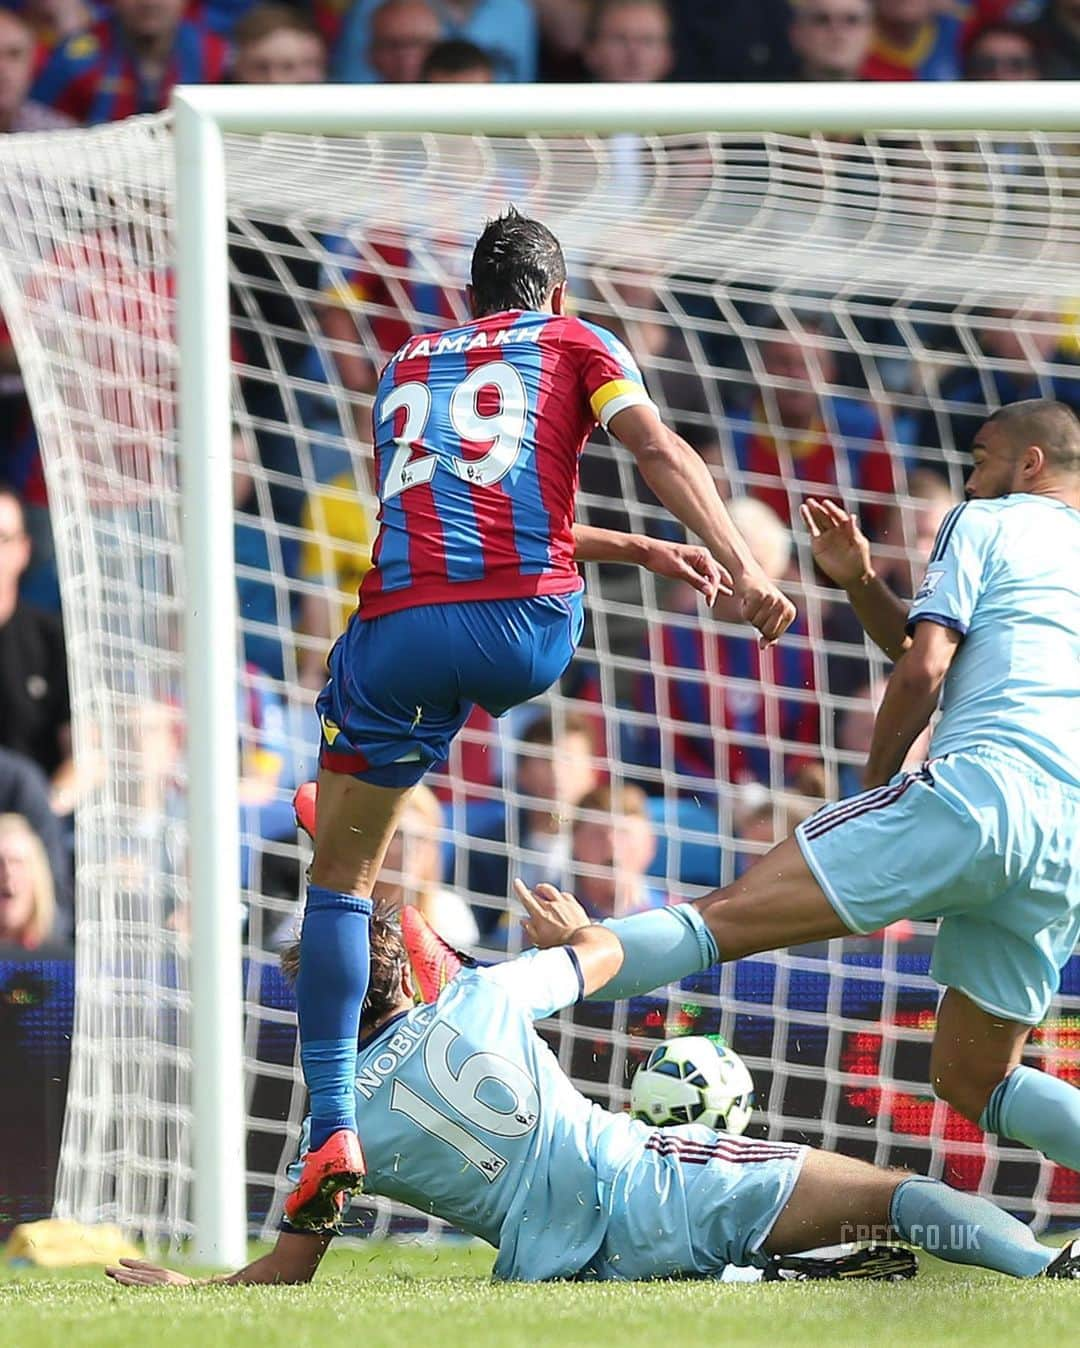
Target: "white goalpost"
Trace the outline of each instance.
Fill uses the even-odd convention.
[[[454,87],[180,87],[169,114],[94,131],[11,138],[0,149],[0,292],[39,429],[57,541],[79,750],[103,757],[105,777],[79,806],[76,1030],[57,1208],[87,1220],[109,1216],[159,1242],[192,1237],[194,1258],[213,1267],[243,1263],[252,1222],[272,1222],[282,1193],[271,1163],[249,1160],[256,1133],[287,1154],[301,1104],[268,932],[295,910],[295,895],[268,894],[256,862],[303,860],[294,839],[251,822],[288,799],[287,773],[264,800],[245,778],[245,762],[266,766],[268,706],[284,719],[284,758],[299,757],[304,656],[324,638],[302,630],[253,695],[249,640],[275,641],[273,620],[238,610],[237,585],[262,568],[283,626],[327,587],[287,558],[299,549],[337,555],[346,544],[321,539],[313,499],[335,510],[350,498],[325,463],[353,465],[371,388],[346,373],[353,346],[377,366],[383,328],[404,320],[415,332],[450,320],[473,236],[509,199],[544,219],[563,240],[586,317],[620,328],[665,415],[696,440],[733,496],[758,496],[787,518],[806,489],[804,441],[785,428],[785,395],[815,399],[814,434],[835,460],[832,490],[881,521],[879,545],[900,570],[917,556],[918,472],[958,492],[964,467],[958,428],[1015,382],[1050,394],[1070,386],[1080,330],[1074,275],[1080,237],[1080,83],[1029,84]],[[728,878],[769,840],[741,820],[754,778],[774,833],[803,800],[796,760],[816,760],[831,791],[859,759],[851,728],[882,673],[881,659],[835,627],[835,598],[816,572],[794,519],[788,577],[807,621],[790,642],[806,674],[736,668],[705,651],[700,706],[710,709],[727,686],[752,703],[761,677],[783,687],[754,722],[731,708],[703,736],[676,677],[662,687],[656,670],[703,625],[727,652],[730,623],[682,610],[651,577],[626,583],[589,567],[590,629],[577,682],[546,699],[555,723],[581,712],[594,723],[606,773],[644,785],[664,842],[655,882],[681,897]],[[768,1088],[771,1134],[850,1144],[876,1160],[918,1158],[1049,1222],[1073,1201],[1050,1168],[973,1136],[920,1094],[931,991],[922,932],[754,961],[600,1024],[562,1017],[554,1033],[562,1063],[606,1104],[625,1103],[627,1069],[647,1035],[688,1023],[725,1030]],[[535,860],[515,821],[531,800],[513,774],[523,752],[521,723],[467,730],[452,775],[472,744],[498,778],[444,778],[441,839],[452,852],[453,885],[496,918],[507,895],[473,889],[475,854],[513,866]],[[583,518],[658,532],[666,523],[623,455],[607,450],[610,478],[583,484]],[[1037,1050],[1063,1072],[1078,1072],[1079,978]],[[267,562],[238,557],[237,463],[253,482]],[[508,800],[504,836],[477,840],[478,804]],[[779,341],[806,346],[798,368],[779,369],[768,349]],[[705,776],[694,769],[693,737],[710,741]],[[845,658],[870,672],[856,683],[837,672]],[[816,739],[792,728],[802,712],[815,717]],[[895,464],[894,489],[865,466]],[[131,404],[144,389],[156,391],[150,411]]]

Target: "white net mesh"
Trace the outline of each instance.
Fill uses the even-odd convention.
[[[565,242],[579,313],[616,330],[634,350],[661,410],[701,451],[803,616],[779,649],[760,658],[743,628],[643,573],[588,567],[589,623],[580,656],[560,690],[499,724],[475,716],[412,818],[388,872],[455,937],[501,954],[520,942],[507,902],[507,877],[566,873],[574,805],[598,781],[641,786],[660,845],[644,879],[632,875],[633,847],[619,847],[615,889],[689,895],[730,879],[826,792],[853,790],[883,669],[812,562],[802,531],[785,532],[808,490],[840,497],[860,512],[889,580],[908,593],[942,512],[961,490],[965,441],[984,410],[1018,397],[1051,394],[1078,405],[1075,260],[1080,227],[1076,148],[1069,136],[957,133],[941,138],[913,132],[841,142],[777,136],[510,140],[425,136],[337,140],[288,136],[228,137],[237,566],[245,670],[240,685],[249,1187],[252,1226],[274,1221],[302,1107],[291,1002],[274,954],[295,916],[302,858],[287,800],[312,769],[316,740],[310,703],[329,641],[352,606],[372,528],[366,442],[373,373],[406,335],[461,317],[469,247],[483,221],[509,201],[545,220]],[[161,1240],[190,1232],[188,980],[184,737],[179,616],[184,590],[177,484],[171,146],[167,118],[91,132],[5,139],[0,151],[0,302],[14,335],[42,443],[61,575],[78,755],[100,766],[78,810],[77,1017],[57,1207],[84,1220],[111,1217]],[[935,991],[927,976],[930,929],[917,927],[731,965],[629,1006],[579,1009],[552,1028],[562,1062],[595,1098],[618,1109],[645,1043],[673,1027],[723,1031],[752,1066],[763,1107],[754,1127],[941,1174],[1045,1220],[1076,1209],[1078,1180],[1018,1149],[998,1149],[930,1096],[926,1085]],[[587,522],[664,534],[672,529],[620,449],[605,443],[586,451],[579,516]],[[1030,1051],[1050,1071],[1080,1079],[1080,973],[1070,966],[1063,995]],[[602,902],[612,866],[579,845],[578,884]],[[537,711],[551,718],[556,748],[535,726]]]

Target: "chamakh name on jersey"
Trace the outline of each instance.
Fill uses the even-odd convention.
[[[374,406],[374,440],[380,513],[372,567],[361,585],[359,615],[365,619],[417,605],[572,593],[582,588],[574,560],[573,523],[579,456],[590,433],[629,406],[650,404],[640,372],[626,347],[611,332],[575,318],[538,312],[508,311],[439,333],[415,337],[398,349],[379,379]]]
[[[909,614],[909,627],[929,619],[964,635],[945,682],[941,719],[932,738],[932,758],[981,745],[1019,752],[1061,781],[1080,787],[1080,512],[1050,498],[1018,493],[998,500],[972,500],[955,508],[942,524],[924,579]]]

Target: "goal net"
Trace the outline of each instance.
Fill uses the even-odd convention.
[[[373,532],[368,420],[375,372],[406,336],[463,319],[470,245],[486,219],[512,202],[552,226],[566,247],[575,312],[614,330],[634,352],[662,414],[703,454],[762,558],[799,604],[800,622],[765,656],[726,609],[707,615],[688,590],[643,572],[589,565],[587,637],[560,688],[500,722],[475,714],[409,820],[385,875],[452,937],[498,959],[521,948],[509,879],[570,878],[599,903],[697,895],[732,878],[826,796],[854,791],[885,669],[813,561],[797,508],[808,493],[845,501],[873,536],[879,566],[899,592],[911,594],[940,517],[962,493],[967,440],[985,410],[1022,396],[1054,395],[1080,407],[1076,265],[1080,196],[1075,136],[962,131],[849,137],[720,134],[565,137],[227,135],[230,290],[230,329],[236,559],[237,641],[242,894],[219,895],[242,929],[248,1218],[253,1231],[275,1224],[304,1106],[291,996],[276,959],[295,922],[306,854],[288,799],[313,770],[317,736],[311,704],[329,643],[352,608]],[[0,301],[31,400],[46,472],[66,624],[76,756],[94,767],[77,810],[77,1018],[56,1205],[65,1216],[116,1220],[160,1244],[192,1233],[189,857],[182,620],[186,594],[176,427],[175,200],[170,122],[165,115],[94,131],[4,138],[0,150]],[[1080,1180],[1020,1148],[994,1145],[930,1095],[926,1082],[937,991],[927,976],[931,928],[909,923],[876,935],[729,964],[645,999],[564,1013],[545,1030],[577,1084],[606,1106],[625,1108],[630,1074],[658,1036],[721,1031],[752,1067],[759,1095],[753,1130],[917,1168],[989,1194],[1043,1224],[1076,1211]],[[625,453],[599,433],[582,461],[581,520],[677,538]],[[1029,1049],[1046,1070],[1080,1081],[1080,964]],[[364,1229],[434,1229],[434,1223],[363,1200],[354,1214]]]

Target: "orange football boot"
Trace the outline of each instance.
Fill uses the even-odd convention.
[[[445,988],[462,969],[478,967],[478,961],[454,948],[437,934],[417,907],[406,906],[401,910],[400,919],[403,942],[407,953],[418,997],[424,1003],[434,1002]]]
[[[301,1231],[323,1231],[336,1229],[339,1224],[347,1195],[360,1190],[367,1169],[358,1136],[349,1129],[338,1129],[315,1151],[306,1153],[303,1159],[301,1176],[295,1188],[285,1199],[284,1210],[285,1216],[291,1226]]]

